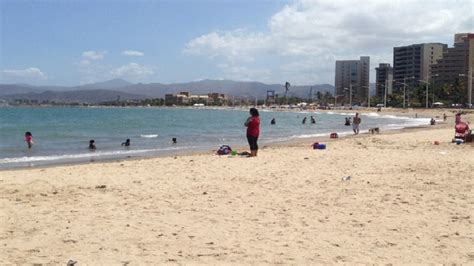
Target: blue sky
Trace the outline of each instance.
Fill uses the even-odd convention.
[[[331,1],[327,0],[301,1],[190,1],[134,1],[130,0],[112,1],[24,1],[0,0],[0,83],[27,83],[37,85],[75,85],[120,78],[135,82],[158,82],[162,83],[185,82],[209,78],[215,79],[253,80],[271,83],[282,83],[287,80],[295,84],[333,83],[334,61],[338,59],[356,59],[361,55],[370,55],[372,67],[381,62],[390,62],[393,46],[424,42],[442,42],[452,45],[454,33],[473,30],[473,2],[468,0],[438,1],[406,0],[394,5],[392,1],[359,1],[356,9],[349,0]]]

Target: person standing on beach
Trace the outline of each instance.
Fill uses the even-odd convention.
[[[28,147],[28,149],[31,149],[33,144],[33,142],[32,133],[30,132],[25,132],[25,142],[27,143]]]
[[[361,118],[359,117],[359,113],[356,113],[355,118],[354,116],[352,124],[353,128],[354,134],[359,134],[359,126],[361,122]]]
[[[249,143],[251,154],[250,152],[250,157],[255,157],[257,156],[258,148],[257,139],[258,141],[259,133],[260,121],[259,114],[258,110],[255,108],[251,108],[250,111],[250,116],[246,121],[244,124],[247,128],[247,134],[246,132],[248,143]]]

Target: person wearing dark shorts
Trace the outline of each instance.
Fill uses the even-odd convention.
[[[251,108],[250,111],[250,116],[246,121],[244,125],[247,127],[247,137],[250,148],[250,157],[256,157],[257,155],[258,149],[258,145],[257,143],[259,135],[260,120],[258,110],[255,108]]]

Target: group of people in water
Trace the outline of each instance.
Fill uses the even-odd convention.
[[[316,120],[314,116],[310,116],[310,120],[312,124],[316,124]],[[276,123],[276,119],[274,118],[272,118],[270,122],[271,125],[275,125]],[[307,118],[308,117],[304,117],[302,121],[302,124],[306,124]]]
[[[25,142],[27,143],[28,149],[31,149],[32,148],[34,143],[33,141],[33,137],[32,133],[28,131],[29,132],[25,132]],[[93,151],[96,150],[96,143],[94,139],[91,139],[89,142],[89,147],[88,145],[89,150]],[[130,147],[131,143],[131,141],[128,137],[124,142],[121,143],[121,146],[126,147]],[[177,138],[175,137],[172,138],[172,143],[175,144],[177,143]]]

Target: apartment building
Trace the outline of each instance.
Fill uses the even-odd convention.
[[[335,64],[335,96],[344,96],[344,102],[349,103],[351,96],[351,90],[352,92],[352,104],[359,104],[366,103],[368,99],[370,63],[370,56],[361,56],[359,60],[337,60]]]

